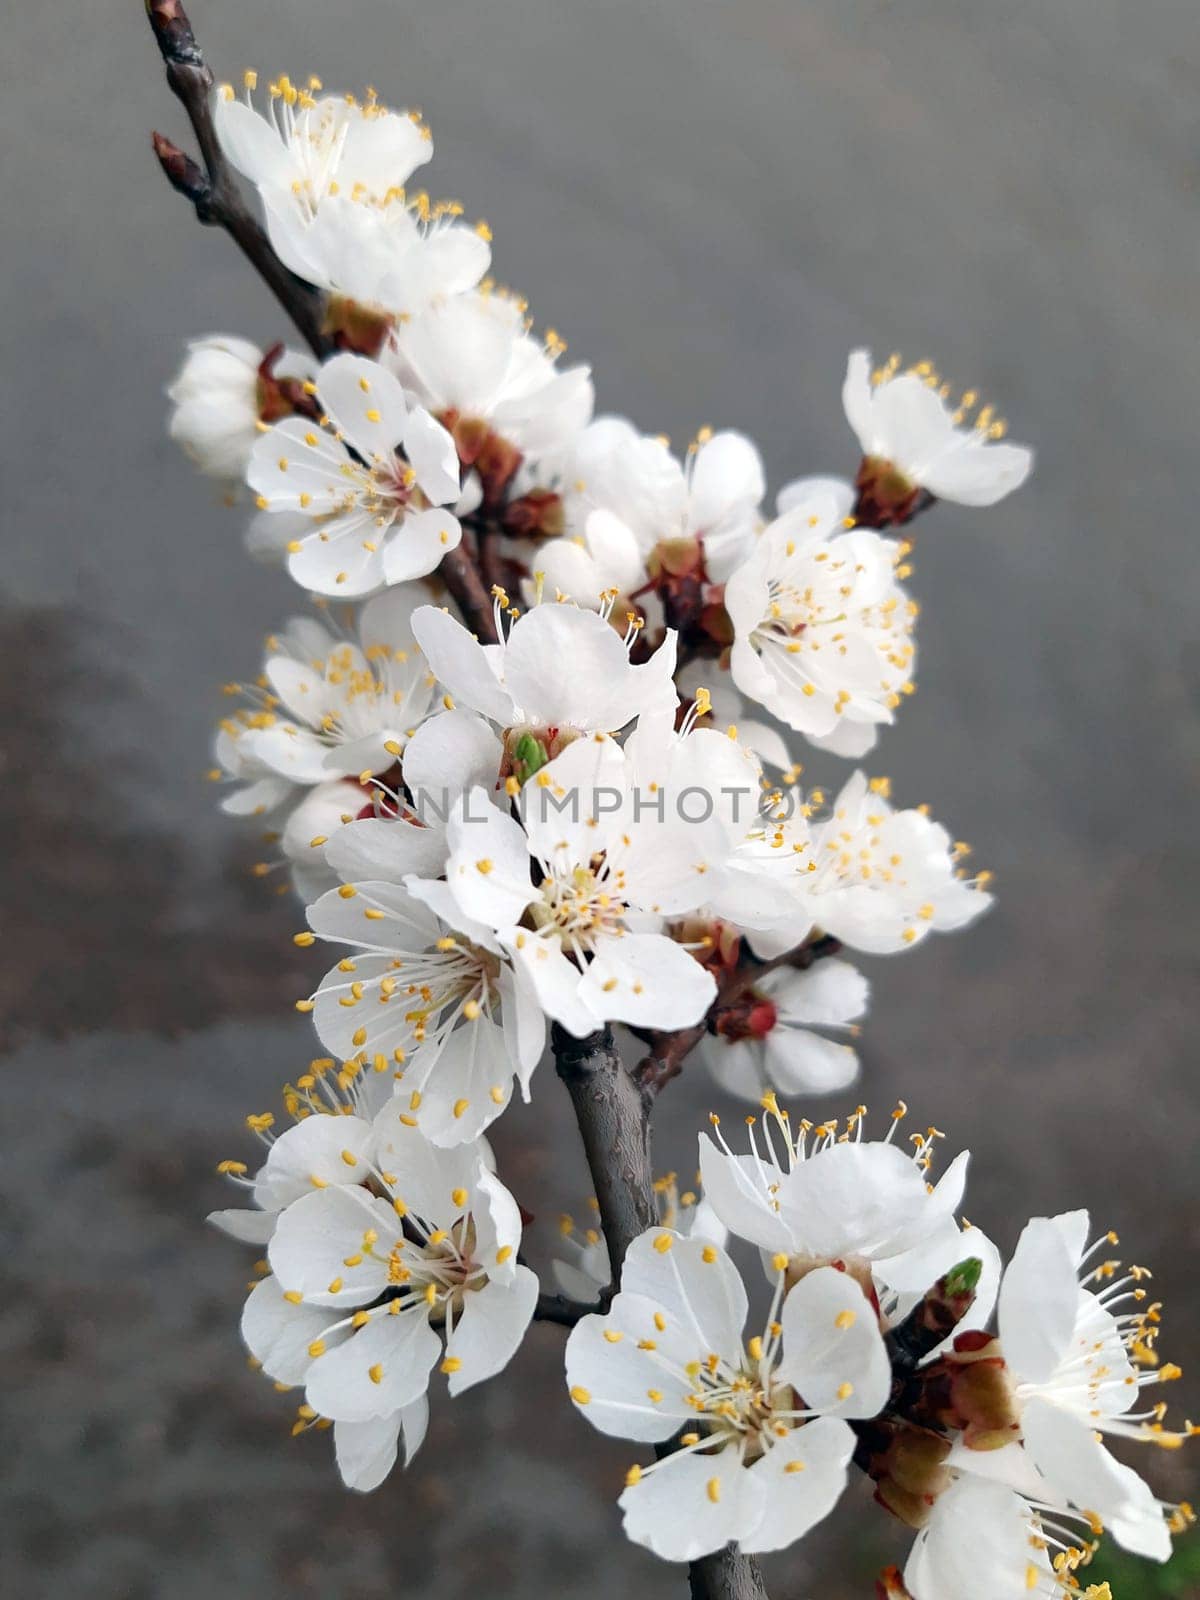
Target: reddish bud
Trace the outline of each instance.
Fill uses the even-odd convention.
[[[863,457],[856,479],[857,499],[854,509],[854,519],[862,525],[876,530],[906,524],[933,502],[933,496],[910,480],[890,461],[880,457]]]
[[[334,294],[329,296],[325,309],[322,331],[333,339],[339,350],[360,354],[373,359],[377,356],[393,327],[393,319],[386,313],[375,307],[358,302],[348,297]]]
[[[775,1028],[778,1017],[777,1007],[768,997],[749,990],[735,1004],[718,1010],[713,1025],[713,1031],[730,1042],[750,1039],[763,1039]]]
[[[152,135],[153,149],[163,171],[173,188],[199,207],[205,204],[211,196],[211,186],[205,173],[195,161],[171,141],[155,131]]]
[[[556,537],[563,533],[565,526],[563,503],[560,495],[554,490],[536,489],[508,503],[503,515],[503,531],[513,537]]]

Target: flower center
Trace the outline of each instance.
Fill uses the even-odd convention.
[[[541,898],[533,903],[531,914],[535,925],[540,932],[556,936],[567,946],[579,944],[586,949],[596,937],[606,934],[618,936],[624,932],[624,916],[626,909],[624,871],[611,869],[603,856],[594,858],[587,867],[577,866],[565,872],[557,872],[551,867],[541,886]]]

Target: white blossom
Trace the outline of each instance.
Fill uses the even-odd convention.
[[[292,1359],[285,1382],[304,1385],[306,1404],[316,1416],[340,1424],[372,1425],[361,1442],[364,1456],[386,1459],[392,1429],[419,1418],[433,1367],[439,1358],[452,1396],[500,1371],[514,1355],[532,1316],[537,1294],[537,1277],[517,1261],[521,1232],[519,1207],[486,1165],[484,1148],[476,1143],[442,1151],[429,1143],[395,1098],[376,1116],[370,1150],[364,1155],[348,1147],[342,1160],[359,1182],[319,1184],[284,1208],[276,1223],[267,1254],[273,1277],[253,1292],[263,1302],[242,1323],[252,1353],[271,1371],[285,1349]]]
[[[461,489],[458,458],[452,437],[423,408],[410,405],[398,380],[381,366],[361,356],[342,354],[327,360],[316,378],[316,393],[323,415],[319,424],[300,417],[287,418],[258,437],[247,472],[247,481],[257,494],[259,510],[289,518],[289,530],[299,525],[308,528],[288,543],[288,569],[297,582],[317,593],[355,599],[392,584],[426,575],[461,541],[461,527],[445,506],[457,500]]]
[[[1146,1317],[1142,1282],[1149,1275],[1137,1267],[1119,1275],[1120,1262],[1106,1261],[1084,1273],[1084,1264],[1116,1236],[1103,1235],[1088,1248],[1089,1214],[1083,1211],[1032,1220],[1025,1228],[1001,1284],[997,1309],[1000,1345],[1009,1375],[1014,1419],[1022,1442],[989,1452],[989,1473],[1002,1479],[1012,1471],[1014,1488],[1023,1489],[1022,1453],[1058,1499],[1104,1520],[1118,1543],[1140,1555],[1163,1561],[1171,1554],[1168,1527],[1147,1485],[1133,1470],[1110,1454],[1100,1436],[1104,1434],[1171,1446],[1180,1439],[1162,1428],[1162,1408],[1133,1411],[1142,1390],[1179,1376],[1179,1369],[1150,1355],[1158,1313]],[[980,1460],[967,1438],[958,1463],[972,1471]]]
[[[357,617],[356,638],[340,637],[322,621],[298,616],[268,639],[260,688],[243,690],[250,702],[222,720],[214,749],[222,770],[241,785],[224,798],[223,809],[235,814],[272,814],[301,800],[312,787],[353,776],[364,783],[393,766],[433,705],[435,682],[412,634],[411,615],[425,595],[406,584],[368,601]],[[367,804],[367,795],[361,792],[355,815]]]
[[[1087,1551],[1051,1507],[1036,1509],[1026,1499],[1003,1484],[964,1474],[937,1498],[926,1526],[919,1532],[903,1574],[910,1600],[978,1600],[983,1593],[991,1600],[1064,1600],[1080,1595],[1073,1572]]]
[[[928,1275],[928,1258],[958,1248],[959,1230],[953,1218],[965,1187],[967,1152],[958,1155],[935,1186],[927,1182],[935,1131],[916,1137],[911,1154],[892,1141],[904,1109],[897,1112],[885,1141],[864,1140],[861,1110],[848,1119],[845,1133],[839,1138],[836,1121],[816,1126],[804,1120],[794,1129],[769,1092],[762,1101],[766,1110],[760,1140],[751,1129],[749,1153],[736,1155],[721,1135],[718,1118],[711,1118],[715,1138],[700,1136],[700,1169],[705,1195],[719,1218],[732,1232],[768,1252],[785,1251],[798,1271],[837,1260],[860,1274],[884,1296],[924,1292],[939,1274]]]
[[[319,938],[347,946],[347,953],[327,975],[313,997],[315,1029],[326,1048],[368,1070],[387,1074],[426,1138],[439,1145],[458,1145],[474,1139],[507,1107],[515,1078],[528,1101],[530,1076],[543,1053],[545,1021],[523,972],[514,966],[487,929],[462,916],[443,883],[411,881],[411,891],[382,882],[363,882],[330,891],[308,909],[309,926]]]
[[[472,228],[457,221],[462,209],[453,202],[430,203],[424,194],[409,202],[401,191],[385,204],[369,205],[341,195],[326,200],[308,220],[287,207],[277,210],[267,203],[271,237],[280,256],[296,273],[353,305],[345,312],[350,330],[362,323],[362,310],[379,318],[378,339],[398,320],[406,320],[445,300],[474,288],[488,269],[491,254],[485,225]]]
[[[524,303],[497,292],[470,291],[445,300],[395,327],[385,358],[420,403],[454,430],[462,448],[469,439],[477,450],[494,434],[521,457],[537,460],[566,450],[591,417],[593,394],[589,369],[579,364],[560,371],[556,363],[563,346],[552,334],[540,345],[526,330]]]
[[[1032,469],[1033,455],[1029,448],[1000,442],[1006,428],[988,405],[970,419],[977,397],[968,394],[956,408],[951,406],[930,364],[921,362],[901,373],[898,358],[892,358],[884,368],[873,371],[869,351],[860,348],[850,354],[843,390],[844,412],[866,458],[865,468],[891,468],[909,487],[964,506],[991,506],[1022,485]]]
[[[415,612],[413,628],[432,671],[458,705],[465,706],[504,728],[548,737],[551,744],[565,735],[618,732],[643,712],[678,704],[672,678],[676,658],[673,632],[646,663],[634,666],[629,655],[635,632],[622,637],[599,614],[568,604],[545,603],[520,614],[506,630],[498,599],[495,610],[500,643],[484,645],[448,612],[429,606]]]
[[[714,583],[724,582],[753,546],[766,485],[760,455],[750,440],[737,432],[703,429],[689,449],[685,466],[671,454],[666,440],[642,435],[623,417],[598,418],[580,436],[563,474],[564,496],[569,535],[591,527],[590,514],[601,509],[623,525],[644,565],[656,545],[679,540],[700,543],[706,575]],[[544,551],[552,581],[557,581],[555,541],[549,541]],[[578,592],[562,585],[580,604],[593,603],[593,591]],[[611,524],[607,526],[610,542],[616,543]]]
[[[793,947],[816,927],[862,953],[886,955],[911,947],[933,932],[953,932],[968,925],[991,906],[987,872],[968,878],[960,865],[969,847],[955,840],[921,808],[895,809],[889,800],[890,784],[857,772],[848,779],[826,815],[813,817],[819,790],[807,802],[797,789],[782,795],[738,850],[734,865],[746,884],[741,911],[752,922],[750,938],[759,954],[773,957]],[[783,898],[777,920],[772,921],[770,893]]]
[[[653,1228],[631,1243],[622,1270],[621,1289],[607,1314],[582,1318],[567,1342],[566,1371],[571,1398],[599,1431],[647,1443],[662,1443],[683,1428],[679,1449],[644,1468],[632,1468],[620,1501],[628,1536],[668,1560],[694,1560],[736,1540],[747,1553],[781,1549],[805,1533],[832,1509],[845,1485],[855,1437],[845,1418],[873,1417],[889,1396],[890,1368],[874,1308],[852,1276],[829,1267],[817,1269],[788,1291],[786,1256],[772,1262],[774,1293],[763,1333],[743,1343],[748,1298],[737,1270],[719,1245]]]
[[[729,664],[737,689],[822,747],[853,758],[873,747],[879,726],[891,723],[902,695],[908,691],[916,658],[912,635],[916,609],[896,577],[900,546],[867,528],[846,527],[841,503],[834,493],[815,491],[770,523],[726,585],[724,601],[735,635]]]
[[[222,85],[214,97],[213,108],[218,136],[228,158],[260,191],[289,200],[298,211],[311,211],[339,192],[379,205],[433,154],[428,130],[412,114],[388,112],[371,92],[362,103],[352,95],[315,97],[322,87],[315,79],[304,86],[293,85],[286,73],[269,85],[266,115],[256,110],[251,97],[257,86],[257,73],[244,75],[245,100],[238,101],[232,85]]]
[[[700,1051],[718,1085],[730,1094],[758,1103],[766,1091],[773,1089],[786,1094],[830,1094],[850,1087],[858,1076],[860,1062],[853,1047],[826,1036],[826,1032],[857,1032],[853,1025],[866,1009],[870,985],[852,965],[839,960],[822,960],[805,972],[786,966],[775,969],[756,982],[739,1010],[737,1025],[721,1029],[701,1042]]]
[[[211,335],[189,342],[185,362],[166,392],[173,407],[167,431],[204,475],[234,481],[242,479],[259,432],[266,396],[262,367],[267,354],[250,341],[229,335]],[[285,350],[273,364],[272,378],[290,377],[298,381],[309,381],[317,363],[296,351]]]
[[[686,950],[663,932],[666,917],[688,910],[703,899],[713,831],[636,815],[622,752],[610,739],[596,735],[577,739],[527,783],[521,797],[521,823],[476,790],[451,818],[447,883],[462,913],[488,928],[527,975],[546,1014],[580,1038],[610,1019],[656,1028],[685,1027],[701,1018],[716,993],[713,979]]]

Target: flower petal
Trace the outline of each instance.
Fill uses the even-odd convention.
[[[742,1549],[749,1554],[783,1549],[808,1532],[832,1510],[847,1483],[848,1467],[855,1448],[855,1435],[847,1424],[836,1417],[820,1417],[780,1438],[750,1470],[750,1475],[762,1484],[764,1496],[761,1518],[755,1530],[740,1539]]]
[[[514,1356],[532,1319],[538,1293],[538,1278],[528,1267],[517,1265],[509,1282],[491,1279],[480,1289],[466,1295],[461,1316],[447,1342],[447,1356],[462,1364],[449,1375],[448,1388],[452,1397],[501,1371]]]
[[[737,1449],[725,1448],[714,1454],[675,1454],[623,1492],[618,1503],[623,1511],[625,1535],[667,1561],[693,1561],[751,1533],[762,1522],[765,1488],[760,1478],[742,1467]]]
[[[781,1311],[785,1352],[777,1370],[781,1379],[792,1384],[809,1408],[826,1414],[859,1419],[875,1416],[886,1402],[891,1387],[891,1368],[875,1310],[854,1277],[832,1267],[821,1267],[805,1275],[787,1294]]]

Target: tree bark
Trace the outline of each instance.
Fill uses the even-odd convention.
[[[551,1035],[558,1074],[571,1097],[591,1174],[615,1281],[630,1242],[657,1221],[650,1157],[650,1125],[645,1099],[617,1055],[611,1029],[606,1027],[584,1039],[576,1039],[556,1024]]]
[[[692,1600],[768,1600],[767,1593],[757,1561],[740,1553],[735,1545],[729,1545],[722,1550],[690,1565],[689,1572],[690,1592]]]
[[[609,1026],[580,1041],[555,1024],[551,1035],[558,1074],[571,1097],[600,1211],[600,1216],[615,1280],[619,1280],[621,1262],[632,1240],[658,1221],[650,1154],[650,1111],[653,1097],[642,1090],[620,1061]],[[689,1564],[689,1581],[693,1600],[768,1600],[758,1563],[732,1546]]]

